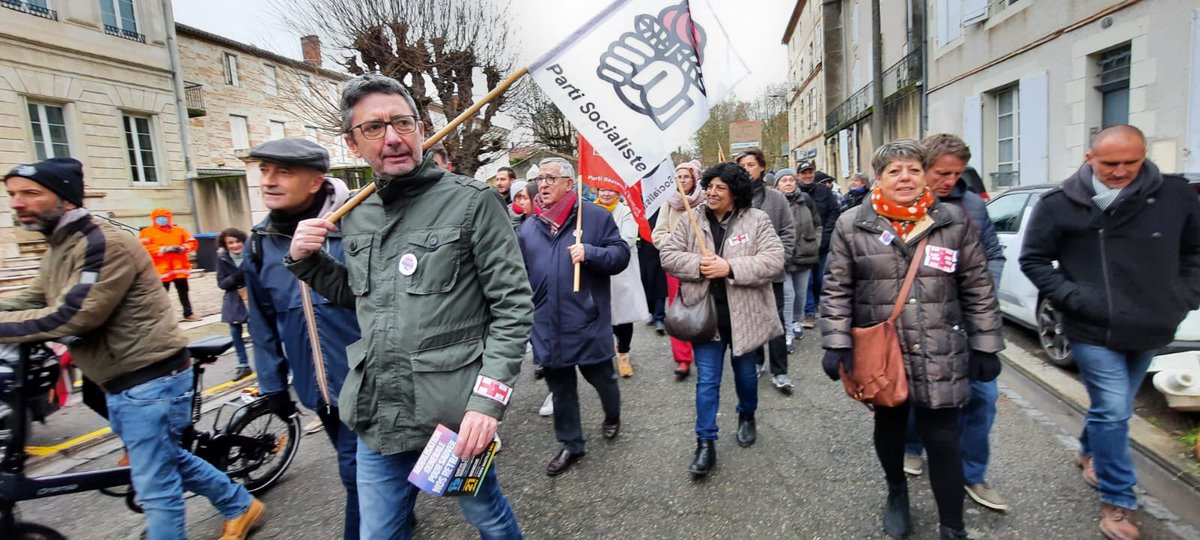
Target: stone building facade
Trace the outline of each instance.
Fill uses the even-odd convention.
[[[188,192],[187,175],[167,40],[169,27],[158,0],[117,0],[110,2],[7,0],[0,4],[0,14],[8,23],[0,26],[0,170],[57,156],[71,156],[84,163],[86,188],[85,205],[95,213],[137,227],[149,224],[149,211],[160,206],[171,209],[180,224],[190,228],[194,224]],[[0,259],[18,256],[21,243],[37,243],[42,237],[15,227],[6,197],[0,194]]]
[[[790,166],[806,160],[823,161],[825,157],[825,86],[822,11],[822,2],[815,0],[797,0],[782,39],[788,50],[788,90],[787,94],[789,129],[788,135]]]

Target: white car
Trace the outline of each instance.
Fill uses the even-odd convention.
[[[1019,268],[1019,258],[1026,226],[1041,195],[1055,187],[1055,183],[1013,188],[993,197],[987,205],[987,212],[994,225],[1006,259],[1005,266],[998,289],[998,298],[1001,311],[1004,317],[1034,330],[1038,333],[1040,343],[1052,363],[1063,367],[1072,365],[1069,343],[1062,329],[1061,316],[1047,299],[1042,298],[1037,289]],[[1171,350],[1200,349],[1200,309],[1190,313],[1179,326],[1174,341],[1166,349]],[[1200,198],[1200,175],[1183,174],[1190,182]]]

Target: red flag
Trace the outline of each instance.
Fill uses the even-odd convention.
[[[640,236],[647,242],[651,242],[651,230],[645,214],[644,205],[640,181],[631,186],[627,186],[600,155],[595,152],[590,144],[580,135],[578,139],[579,165],[579,173],[583,178],[583,182],[594,189],[606,189],[620,193],[626,204],[630,209],[639,227]]]

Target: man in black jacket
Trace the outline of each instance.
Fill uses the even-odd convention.
[[[1101,532],[1108,538],[1139,538],[1139,533],[1131,519],[1137,503],[1134,487],[1136,480],[1128,442],[1128,421],[1133,412],[1133,401],[1156,350],[1172,342],[1177,327],[1190,310],[1200,307],[1200,203],[1195,192],[1183,178],[1161,175],[1156,166],[1145,158],[1145,137],[1135,126],[1119,125],[1100,131],[1086,156],[1087,162],[1060,186],[1042,196],[1028,225],[1020,261],[1021,270],[1062,313],[1065,333],[1071,341],[1073,355],[1092,400],[1081,439],[1080,463],[1085,481],[1101,491]]]
[[[816,171],[812,162],[804,161],[797,166],[800,189],[814,200],[822,224],[834,224],[841,212],[839,203],[834,193],[819,181],[829,175]],[[818,264],[811,270],[809,291],[805,309],[805,319],[802,324],[803,328],[813,328],[815,324],[815,317],[817,310],[817,302],[820,297],[826,263],[830,247],[830,241],[834,227],[830,225],[823,227]]]

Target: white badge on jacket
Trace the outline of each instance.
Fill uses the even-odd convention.
[[[948,273],[952,273],[956,271],[959,251],[943,247],[927,245],[925,251],[924,265]]]
[[[398,268],[400,273],[406,276],[411,276],[415,271],[417,267],[417,259],[415,255],[411,253],[406,253],[399,260]]]
[[[743,233],[731,238],[728,243],[730,247],[741,245],[747,243],[749,239],[747,234]]]

